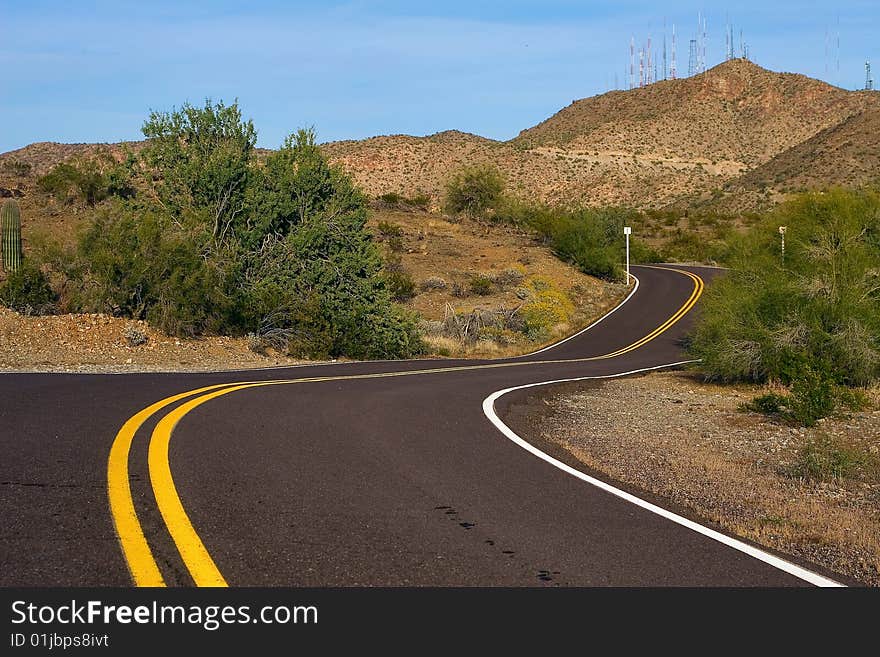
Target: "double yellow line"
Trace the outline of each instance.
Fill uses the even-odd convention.
[[[317,382],[410,376],[533,365],[575,363],[614,358],[638,349],[666,331],[693,308],[703,291],[705,282],[698,276],[683,270],[664,268],[690,277],[694,283],[694,288],[687,301],[667,320],[641,339],[611,353],[578,359],[502,362],[477,365],[367,374],[314,377],[254,382],[217,384],[170,396],[145,408],[130,418],[119,431],[111,448],[107,466],[108,494],[111,514],[124,557],[136,586],[165,586],[164,579],[144,533],[135,508],[130,485],[129,461],[132,444],[138,431],[145,422],[160,411],[177,402],[188,399],[162,418],[153,430],[148,449],[148,471],[157,506],[181,558],[197,586],[227,586],[226,582],[193,526],[180,500],[170,469],[169,448],[173,430],[181,419],[198,406],[224,395],[249,388]]]

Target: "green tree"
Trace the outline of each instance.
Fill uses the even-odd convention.
[[[143,133],[149,142],[142,152],[143,160],[153,175],[148,178],[154,198],[171,218],[183,225],[194,225],[207,231],[214,245],[226,243],[246,225],[246,193],[251,171],[250,164],[256,141],[257,133],[251,121],[243,121],[237,103],[227,106],[222,101],[215,104],[207,99],[203,107],[194,107],[188,103],[170,112],[153,112],[143,126]]]
[[[247,240],[249,244],[256,244],[267,235],[286,236],[293,227],[301,224],[309,217],[326,210],[331,202],[339,208],[352,208],[363,204],[363,200],[353,187],[350,180],[340,169],[331,167],[317,144],[314,129],[301,129],[288,137],[281,148],[267,157],[263,167],[255,172],[253,184],[250,189],[249,200],[252,219],[247,229]]]
[[[277,327],[287,322],[291,337],[291,349],[315,356],[342,355],[363,358],[389,358],[413,355],[422,349],[414,319],[393,303],[382,272],[383,265],[379,249],[366,228],[368,201],[339,168],[329,166],[317,146],[312,131],[299,131],[266,163],[263,181],[267,194],[261,195],[264,241],[248,267],[245,306],[252,310],[251,325]]]

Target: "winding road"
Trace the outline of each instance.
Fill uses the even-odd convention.
[[[611,377],[680,364],[691,312],[714,269],[671,267],[634,267],[639,285],[623,303],[591,327],[551,347],[523,357],[493,361],[431,360],[341,363],[242,372],[108,375],[0,374],[0,557],[2,586],[360,586],[364,585],[515,586],[834,586],[835,576],[761,550],[585,469],[570,457],[538,442],[523,403],[537,385],[568,380]]]

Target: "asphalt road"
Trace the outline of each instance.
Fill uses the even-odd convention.
[[[541,586],[807,586],[804,578],[580,479],[504,436],[483,411],[483,401],[497,390],[550,380],[614,375],[683,361],[682,343],[701,284],[715,274],[708,269],[671,270],[637,267],[640,286],[627,302],[590,330],[537,354],[500,361],[433,360],[353,363],[227,373],[102,375],[0,374],[0,586],[167,584],[302,586],[418,585]],[[538,439],[519,403],[532,391],[518,390],[499,398],[493,407],[514,433],[531,442]],[[208,386],[217,388],[180,398],[141,416],[142,424],[129,419],[158,401]],[[280,381],[238,389],[230,384]],[[134,427],[127,446],[121,427]],[[564,454],[551,454],[574,466]]]

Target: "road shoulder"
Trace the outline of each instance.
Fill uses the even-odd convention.
[[[514,429],[552,455],[583,470],[600,473],[600,478],[618,480],[624,487],[645,498],[803,562],[814,563],[868,585],[880,585],[880,482],[877,475],[877,449],[880,444],[880,411],[876,408],[829,420],[812,429],[796,429],[737,409],[758,390],[707,385],[685,372],[667,372],[601,382],[593,381],[536,389],[510,406],[504,417]],[[843,477],[806,477],[795,474],[808,445],[826,445],[828,441],[866,457]]]

